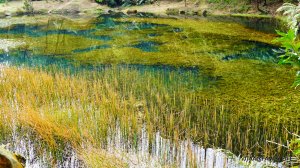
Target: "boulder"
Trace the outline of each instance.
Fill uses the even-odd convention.
[[[126,13],[130,15],[133,14],[137,14],[139,12],[136,10],[127,10],[127,12]]]
[[[80,13],[80,6],[77,4],[70,4],[69,6],[64,8],[60,8],[48,11],[48,13],[59,14],[69,14],[73,15],[71,14],[76,14]]]
[[[180,9],[179,14],[184,15],[186,14],[186,11],[185,10],[181,10]]]
[[[6,17],[5,13],[4,12],[0,12],[0,18],[2,18]]]
[[[167,8],[166,13],[168,15],[178,15],[179,13],[179,9],[173,8]]]
[[[202,12],[202,16],[206,17],[208,15],[208,11],[207,10],[203,10]]]
[[[5,11],[4,14],[6,17],[12,16],[12,13],[8,11]]]
[[[25,164],[26,162],[25,158],[20,155],[16,154],[5,149],[4,146],[0,146],[0,168],[25,168]]]

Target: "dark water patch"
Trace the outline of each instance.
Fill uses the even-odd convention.
[[[44,66],[48,66],[57,65],[60,67],[68,67],[72,65],[71,61],[69,60],[63,59],[63,57],[47,55],[34,55],[29,51],[13,51],[15,52],[4,53],[0,54],[0,62],[3,63],[8,63],[9,65],[18,66],[37,67]]]
[[[261,17],[249,16],[211,16],[207,18],[210,21],[215,21],[229,23],[238,23],[243,25],[249,28],[269,33],[276,33],[275,30],[282,30],[286,29],[284,23],[278,19],[274,18]]]
[[[247,41],[243,41],[243,43],[249,43],[249,45],[253,45],[254,43],[254,47],[251,47],[251,48],[240,52],[236,54],[232,54],[224,56],[221,60],[228,61],[236,59],[251,59],[264,61],[273,62],[275,63],[278,62],[277,54],[272,50],[277,49],[278,49],[278,47],[263,43]]]
[[[158,18],[155,14],[146,12],[139,12],[134,16],[138,17],[143,18]]]
[[[92,34],[96,31],[95,29],[79,30],[60,29],[52,30],[45,30],[46,28],[45,26],[29,25],[21,24],[17,24],[7,28],[1,28],[0,30],[0,34],[8,34],[23,35],[27,35],[31,37],[39,37],[57,34],[70,35],[75,36],[79,36],[87,38],[105,41],[108,41],[112,39],[113,38],[107,35],[98,35]]]
[[[115,65],[109,64],[77,64],[77,62],[72,60],[66,59],[66,58],[62,56],[46,55],[35,55],[30,51],[22,50],[24,51],[13,51],[6,53],[1,53],[0,56],[0,63],[8,63],[9,65],[16,66],[39,67],[39,66],[44,67],[56,65],[64,69],[72,69],[74,68],[94,70],[105,70],[105,69],[113,67]],[[143,72],[150,70],[154,72],[163,71],[165,72],[178,71],[178,73],[183,74],[186,72],[199,73],[200,69],[196,66],[192,67],[180,67],[164,65],[153,65],[131,64],[118,64],[117,66],[130,69],[135,69],[140,71]]]
[[[108,15],[101,15],[94,23],[97,29],[105,29],[120,28],[126,30],[138,30],[155,29],[161,27],[167,27],[170,25],[162,24],[151,23],[139,22],[131,22],[127,21],[123,22],[114,20],[117,18],[122,18],[127,16],[113,17],[112,17]]]
[[[140,49],[145,52],[158,52],[159,50],[158,51],[158,46],[162,45],[161,44],[161,43],[153,41],[143,41],[136,44],[130,46],[136,48]]]
[[[163,35],[159,33],[151,33],[147,35],[150,37],[157,37]]]
[[[159,27],[165,27],[169,25],[161,24],[152,23],[138,22],[122,22],[125,26],[127,30],[142,30],[151,29],[155,29]]]
[[[93,46],[86,48],[73,50],[72,52],[75,53],[89,52],[95,50],[102,49],[106,49],[112,47],[110,45],[104,44],[105,45]]]

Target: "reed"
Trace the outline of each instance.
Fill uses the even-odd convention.
[[[0,118],[2,139],[11,133],[14,127],[33,134],[44,142],[47,147],[59,154],[59,145],[64,144],[70,144],[76,149],[81,151],[85,149],[81,144],[89,144],[96,149],[90,152],[83,152],[83,158],[94,159],[88,156],[105,148],[109,129],[111,134],[114,134],[115,124],[120,126],[122,136],[126,137],[133,145],[137,143],[142,126],[145,124],[151,138],[156,131],[161,131],[162,136],[174,142],[188,138],[206,147],[221,147],[232,151],[237,154],[241,154],[246,157],[256,157],[271,158],[281,160],[287,155],[286,151],[266,142],[267,139],[276,142],[284,142],[291,137],[284,128],[295,132],[299,131],[299,124],[290,114],[294,113],[293,109],[289,110],[275,106],[253,106],[251,98],[245,99],[234,99],[230,96],[231,88],[239,90],[237,94],[243,93],[234,86],[224,84],[227,89],[228,93],[213,93],[211,89],[199,82],[199,74],[188,73],[188,78],[178,75],[176,70],[169,73],[158,71],[142,71],[127,67],[113,67],[100,71],[84,71],[73,73],[61,72],[55,68],[51,71],[45,71],[38,69],[8,67],[3,70],[0,86],[1,113]],[[264,104],[263,97],[259,101]],[[243,96],[234,94],[233,96]]]
[[[238,53],[254,47],[244,43],[240,44],[242,40],[251,40],[270,43],[274,35],[253,31],[237,24],[228,24],[189,20],[157,19],[135,19],[135,23],[146,22],[172,25],[158,28],[164,32],[154,40],[163,44],[159,46],[160,52],[145,52],[127,45],[139,43],[138,39],[145,39],[153,30],[139,30],[128,32],[128,30],[104,28],[99,25],[87,23],[81,27],[71,26],[77,34],[60,33],[73,23],[59,21],[58,24],[50,23],[40,31],[57,32],[48,35],[38,36],[30,36],[31,31],[29,25],[27,35],[8,33],[0,37],[20,39],[28,44],[27,48],[34,55],[44,54],[48,55],[63,56],[68,60],[73,60],[79,67],[74,66],[71,61],[72,68],[68,69],[57,67],[27,68],[6,67],[1,71],[0,84],[0,141],[7,141],[7,137],[16,132],[20,134],[28,134],[42,142],[42,146],[52,151],[55,155],[54,164],[60,160],[65,146],[70,145],[80,154],[80,158],[88,165],[93,166],[105,160],[116,159],[105,152],[108,142],[108,137],[117,135],[116,125],[120,130],[121,134],[133,149],[137,150],[140,135],[144,126],[147,132],[151,147],[154,143],[153,138],[158,131],[163,138],[170,140],[179,147],[182,140],[190,140],[204,147],[217,147],[229,150],[248,158],[269,158],[279,162],[289,155],[286,150],[267,142],[267,140],[280,143],[288,141],[292,137],[286,130],[299,133],[299,94],[289,87],[295,73],[288,67],[283,67],[267,61],[240,59],[229,61],[221,60],[222,56],[213,53],[220,50],[226,54]],[[80,34],[80,30],[90,29],[92,25],[97,28],[92,36],[120,33],[123,37],[104,42],[112,47],[76,54],[72,50],[83,49],[91,45],[103,45],[104,41],[92,39],[91,34]],[[184,28],[183,32],[169,32],[172,26]],[[92,65],[109,64],[97,70],[91,71]],[[132,19],[120,19],[123,25]],[[110,64],[123,64],[131,64],[124,66],[111,66]],[[80,68],[84,63],[88,68]],[[235,28],[242,30],[232,32]],[[234,44],[236,50],[230,49]],[[191,164],[196,161],[190,160]]]

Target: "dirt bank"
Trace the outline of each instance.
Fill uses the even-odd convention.
[[[109,7],[102,5],[100,5],[94,2],[87,0],[68,0],[63,2],[59,1],[34,1],[33,0],[32,5],[34,9],[34,13],[43,14],[93,14],[98,12],[101,11],[109,9]],[[5,4],[0,4],[0,17],[22,15],[26,12],[24,9],[24,5],[23,1],[11,1],[13,2],[3,3]]]
[[[117,11],[121,11],[125,13],[130,12],[143,12],[152,13],[158,15],[176,15],[180,14],[187,15],[202,15],[204,11],[212,15],[244,14],[251,15],[262,15],[260,14],[269,15],[274,15],[276,10],[281,4],[270,4],[262,10],[267,11],[264,13],[256,9],[255,4],[249,4],[233,5],[229,6],[228,4],[215,4],[198,1],[196,2],[188,1],[185,5],[184,1],[180,2],[168,1],[158,1],[152,4],[150,4],[139,6],[112,8],[104,5],[100,5],[90,0],[66,0],[62,2],[60,1],[33,1],[32,3],[35,13],[42,14],[71,14],[90,15],[102,13],[111,10]],[[14,16],[19,15],[24,15],[25,11],[23,8],[24,4],[23,1],[14,1],[3,4],[0,4],[0,17]]]

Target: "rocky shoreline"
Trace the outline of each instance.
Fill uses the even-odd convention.
[[[123,13],[129,15],[135,15],[143,13],[150,13],[155,15],[164,17],[168,16],[201,17],[211,15],[233,15],[257,17],[275,17],[269,14],[265,15],[261,15],[256,13],[248,14],[250,13],[240,13],[222,12],[209,6],[205,4],[194,3],[190,3],[186,6],[184,2],[170,2],[166,1],[158,2],[152,4],[148,4],[140,6],[135,6],[125,7],[113,8],[93,2],[86,0],[69,0],[64,2],[58,1],[34,1],[30,3],[33,9],[32,11],[27,11],[24,7],[24,3],[21,1],[14,1],[2,4],[0,4],[0,18],[13,17],[17,16],[32,15],[51,15],[56,14],[61,15],[92,16],[97,16],[100,14],[119,13]]]

